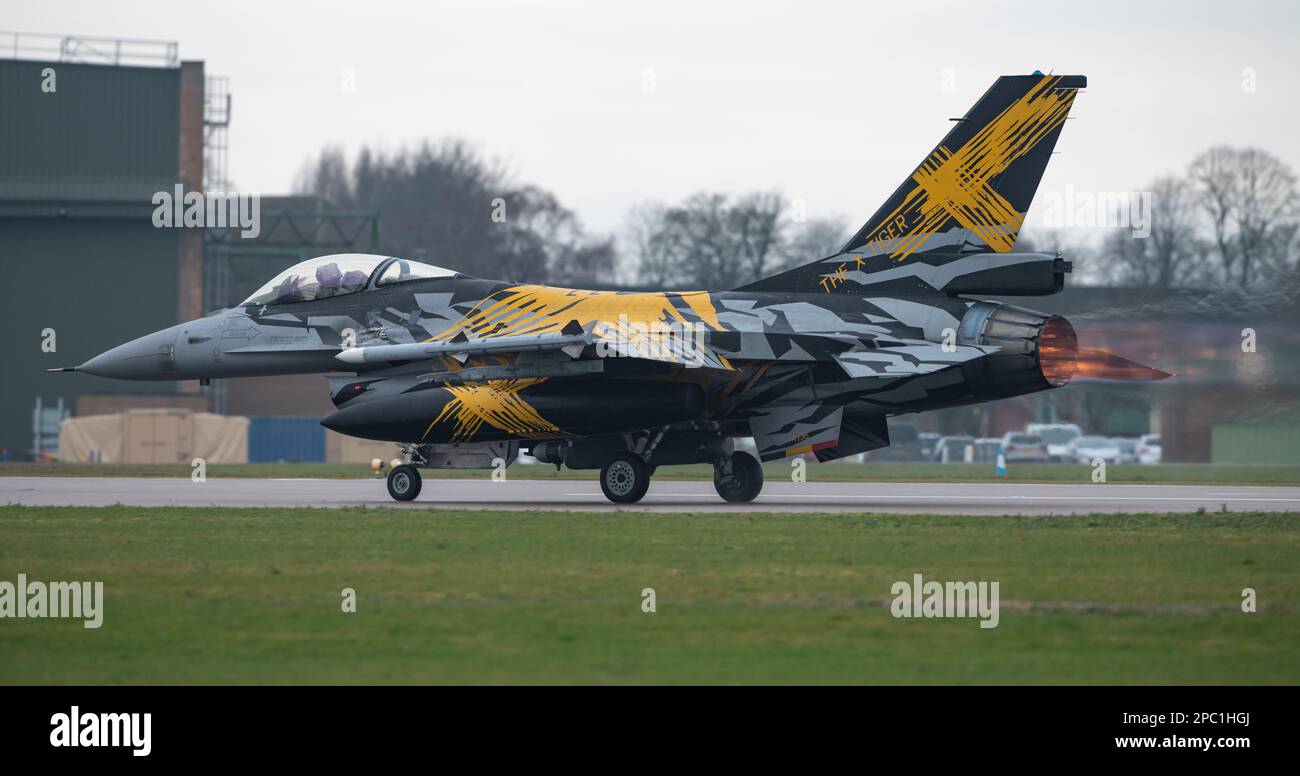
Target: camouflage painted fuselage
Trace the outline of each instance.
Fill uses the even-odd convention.
[[[458,276],[418,281],[319,301],[231,309],[178,329],[171,364],[176,379],[341,370],[337,355],[344,349],[422,343],[484,342],[531,336],[542,348],[504,353],[361,364],[354,375],[331,378],[332,397],[340,411],[325,424],[348,434],[408,443],[439,443],[615,434],[664,425],[706,421],[733,435],[755,435],[766,458],[814,451],[827,458],[884,445],[883,417],[1004,395],[1002,387],[980,377],[1000,348],[960,329],[975,303],[919,287],[912,295],[781,294],[752,292],[606,292],[501,283]],[[576,324],[592,340],[573,355],[543,346]],[[656,344],[655,329],[694,334],[688,350]]]

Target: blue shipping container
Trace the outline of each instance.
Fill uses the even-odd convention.
[[[325,439],[324,430],[317,417],[250,417],[249,434],[249,462],[325,462]]]

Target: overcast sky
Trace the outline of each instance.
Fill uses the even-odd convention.
[[[552,190],[594,230],[617,230],[628,207],[641,199],[676,200],[700,190],[776,189],[806,199],[809,215],[841,214],[855,227],[876,208],[999,74],[1050,71],[1089,76],[1039,193],[1056,190],[1123,191],[1139,188],[1154,176],[1183,170],[1196,153],[1215,143],[1258,145],[1300,168],[1297,128],[1300,124],[1300,3],[1292,2],[887,2],[736,2],[453,0],[449,2],[243,2],[191,3],[1,0],[0,30],[176,40],[183,58],[205,60],[209,74],[230,76],[234,98],[230,142],[230,175],[239,190],[272,193],[287,191],[303,161],[325,145],[396,144],[420,139],[459,136],[507,162],[517,178]],[[1247,68],[1254,72],[1256,91],[1242,89]],[[351,70],[356,91],[343,90]]]

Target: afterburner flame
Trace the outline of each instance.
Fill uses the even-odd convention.
[[[1151,381],[1162,380],[1172,376],[1168,373],[1101,350],[1091,349],[1080,349],[1077,356],[1075,372],[1075,378],[1082,380]]]
[[[1043,328],[1039,338],[1039,358],[1042,375],[1053,387],[1060,387],[1072,381],[1157,381],[1171,377],[1168,373],[1099,349],[1080,348],[1075,330],[1067,320],[1059,316],[1049,319]]]
[[[1049,319],[1044,326],[1039,339],[1039,361],[1042,374],[1049,384],[1056,388],[1068,383],[1076,373],[1077,359],[1079,353],[1077,337],[1072,325],[1064,318],[1058,316]]]

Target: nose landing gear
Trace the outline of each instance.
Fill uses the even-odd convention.
[[[422,478],[417,468],[408,464],[403,464],[393,468],[389,473],[387,479],[387,486],[390,496],[397,501],[410,501],[418,497],[422,486]]]

